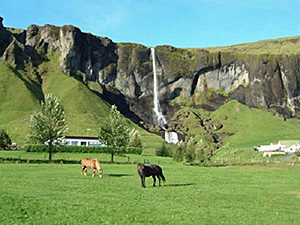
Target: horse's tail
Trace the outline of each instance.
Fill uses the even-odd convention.
[[[161,173],[160,175],[163,181],[167,181],[166,180],[162,172]]]
[[[161,167],[159,167],[160,173],[160,175],[159,175],[162,179],[163,181],[167,181],[166,180],[163,174]]]

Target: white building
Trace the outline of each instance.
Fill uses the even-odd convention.
[[[82,146],[102,146],[104,145],[100,143],[98,137],[92,136],[65,136],[65,139],[62,140],[62,143],[65,145]]]
[[[283,140],[285,141],[280,141],[277,143],[272,143],[269,145],[262,145],[256,148],[258,151],[263,152],[281,152],[290,153],[299,152],[300,150],[300,141],[296,140]]]
[[[281,151],[282,145],[279,143],[272,143],[269,145],[262,145],[258,147],[257,146],[257,150],[260,152],[273,151]]]

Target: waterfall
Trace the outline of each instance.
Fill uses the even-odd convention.
[[[153,70],[154,90],[153,89],[154,96],[154,113],[155,111],[154,120],[155,124],[161,126],[165,131],[165,141],[169,143],[174,143],[174,144],[178,143],[178,136],[176,132],[170,132],[164,128],[164,125],[168,124],[161,111],[160,103],[159,105],[158,93],[156,67],[155,48],[151,48],[152,61],[153,65]]]
[[[163,115],[161,111],[161,110],[158,98],[158,90],[157,83],[156,66],[155,49],[153,48],[151,48],[152,61],[153,65],[153,70],[154,88],[153,92],[154,94],[154,109],[153,109],[155,113],[154,118],[155,123],[160,126],[163,127],[163,125],[167,124],[166,120]]]

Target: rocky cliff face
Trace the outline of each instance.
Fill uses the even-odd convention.
[[[275,53],[259,53],[248,50],[240,50],[235,46],[227,48],[187,49],[176,48],[169,46],[156,46],[157,71],[159,87],[159,99],[165,115],[170,119],[177,108],[182,105],[189,105],[195,107],[203,107],[209,110],[215,110],[229,99],[235,99],[249,106],[270,109],[288,117],[299,117],[299,94],[300,56],[297,50],[294,54]],[[74,76],[86,83],[93,82],[99,82],[103,89],[100,95],[109,102],[117,104],[126,115],[137,121],[143,121],[150,124],[153,122],[153,77],[151,53],[150,49],[142,45],[129,43],[115,43],[108,38],[98,37],[88,33],[81,32],[78,28],[71,26],[58,27],[50,25],[41,26],[31,25],[25,30],[16,30],[3,27],[1,17],[0,24],[0,59],[18,69],[23,69],[30,65],[35,68],[45,59],[45,55],[50,52],[59,52],[60,56],[59,62],[60,70],[69,75]],[[300,43],[300,38],[294,38],[287,44]],[[36,74],[38,81],[42,83],[42,78],[41,74]],[[266,48],[263,43],[261,48]]]

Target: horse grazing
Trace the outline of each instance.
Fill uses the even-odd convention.
[[[97,159],[93,159],[85,158],[83,160],[82,158],[81,164],[82,168],[81,166],[81,175],[85,175],[86,177],[87,173],[87,168],[91,168],[92,170],[92,177],[94,177],[95,176],[96,168],[98,171],[99,178],[102,178],[103,170],[98,160]]]
[[[165,180],[165,178],[162,172],[162,170],[160,166],[153,164],[155,165],[146,166],[142,163],[138,163],[137,166],[137,170],[139,177],[140,175],[142,187],[146,188],[145,181],[145,177],[149,177],[152,176],[154,184],[153,182],[153,185],[155,188],[156,184],[155,186],[156,181],[156,177],[158,178],[159,182],[159,186],[161,186],[161,178],[164,182]]]

